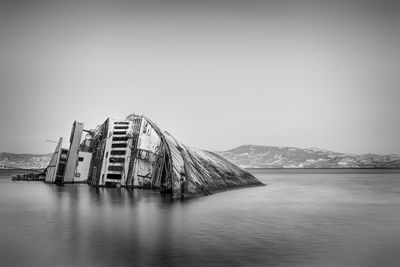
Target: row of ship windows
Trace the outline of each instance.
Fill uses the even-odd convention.
[[[129,127],[129,122],[115,122],[114,125],[126,125],[124,126],[114,126],[114,130],[127,130]],[[125,158],[116,158],[110,157],[109,162],[112,163],[123,163],[125,162]],[[121,174],[107,174],[107,179],[112,179],[121,180],[122,176]],[[108,166],[108,170],[111,171],[123,171],[124,166]],[[125,155],[127,151],[123,150],[112,150],[110,155]],[[113,141],[128,141],[128,137],[124,136],[114,136],[112,140]],[[116,144],[112,144],[112,148],[123,148],[127,147],[127,143],[118,143]],[[126,135],[127,131],[117,131],[113,131],[113,135]]]

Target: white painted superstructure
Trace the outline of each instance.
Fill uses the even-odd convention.
[[[138,140],[136,153],[135,158],[133,176],[133,186],[142,186],[146,184],[150,184],[154,170],[157,155],[160,151],[161,140],[159,136],[154,129],[145,118],[143,118],[141,124]]]
[[[76,182],[86,182],[88,179],[91,161],[92,155],[93,154],[89,152],[79,151],[78,154],[78,159],[77,166],[74,179],[73,181]]]

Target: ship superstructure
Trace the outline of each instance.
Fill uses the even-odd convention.
[[[107,119],[93,130],[85,130],[83,123],[74,121],[70,138],[70,145],[68,151],[62,148],[62,137],[47,169],[46,182],[57,183],[66,183],[85,182],[93,186],[118,187],[132,187],[149,188],[170,193],[173,198],[190,197],[210,194],[222,190],[239,186],[260,185],[263,184],[250,174],[222,157],[212,152],[197,149],[186,146],[178,141],[167,132],[162,130],[153,122],[145,116],[132,114],[123,119]]]

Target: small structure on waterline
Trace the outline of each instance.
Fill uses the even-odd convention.
[[[53,183],[65,183],[86,182],[93,186],[120,187],[133,187],[150,188],[165,192],[171,193],[173,198],[190,197],[206,195],[223,190],[242,186],[263,185],[254,176],[220,156],[212,152],[192,148],[184,145],[167,132],[162,130],[147,117],[132,114],[124,119],[115,119],[109,118],[95,129],[91,130],[83,130],[83,123],[74,122],[71,133],[69,150],[62,149],[62,138],[61,138],[47,170],[45,181]],[[82,139],[82,133],[86,131],[86,136]]]

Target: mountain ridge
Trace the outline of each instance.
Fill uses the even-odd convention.
[[[217,151],[216,153],[224,157],[242,168],[400,168],[400,156],[395,154],[381,155],[371,153],[361,154],[353,154],[330,151],[313,147],[309,148],[286,147],[274,146],[252,145],[244,145],[225,151]]]
[[[395,154],[383,155],[370,153],[362,154],[354,154],[337,152],[321,149],[315,147],[305,148],[290,147],[255,145],[243,145],[226,151],[215,151],[215,153],[227,159],[233,163],[243,168],[400,168],[400,155]],[[37,168],[39,169],[47,167],[51,159],[52,153],[39,154],[19,153],[0,152],[0,168],[8,167],[33,169]]]
[[[0,169],[8,167],[16,168],[31,169],[39,169],[46,168],[48,165],[52,156],[52,153],[40,154],[18,153],[0,152]]]

